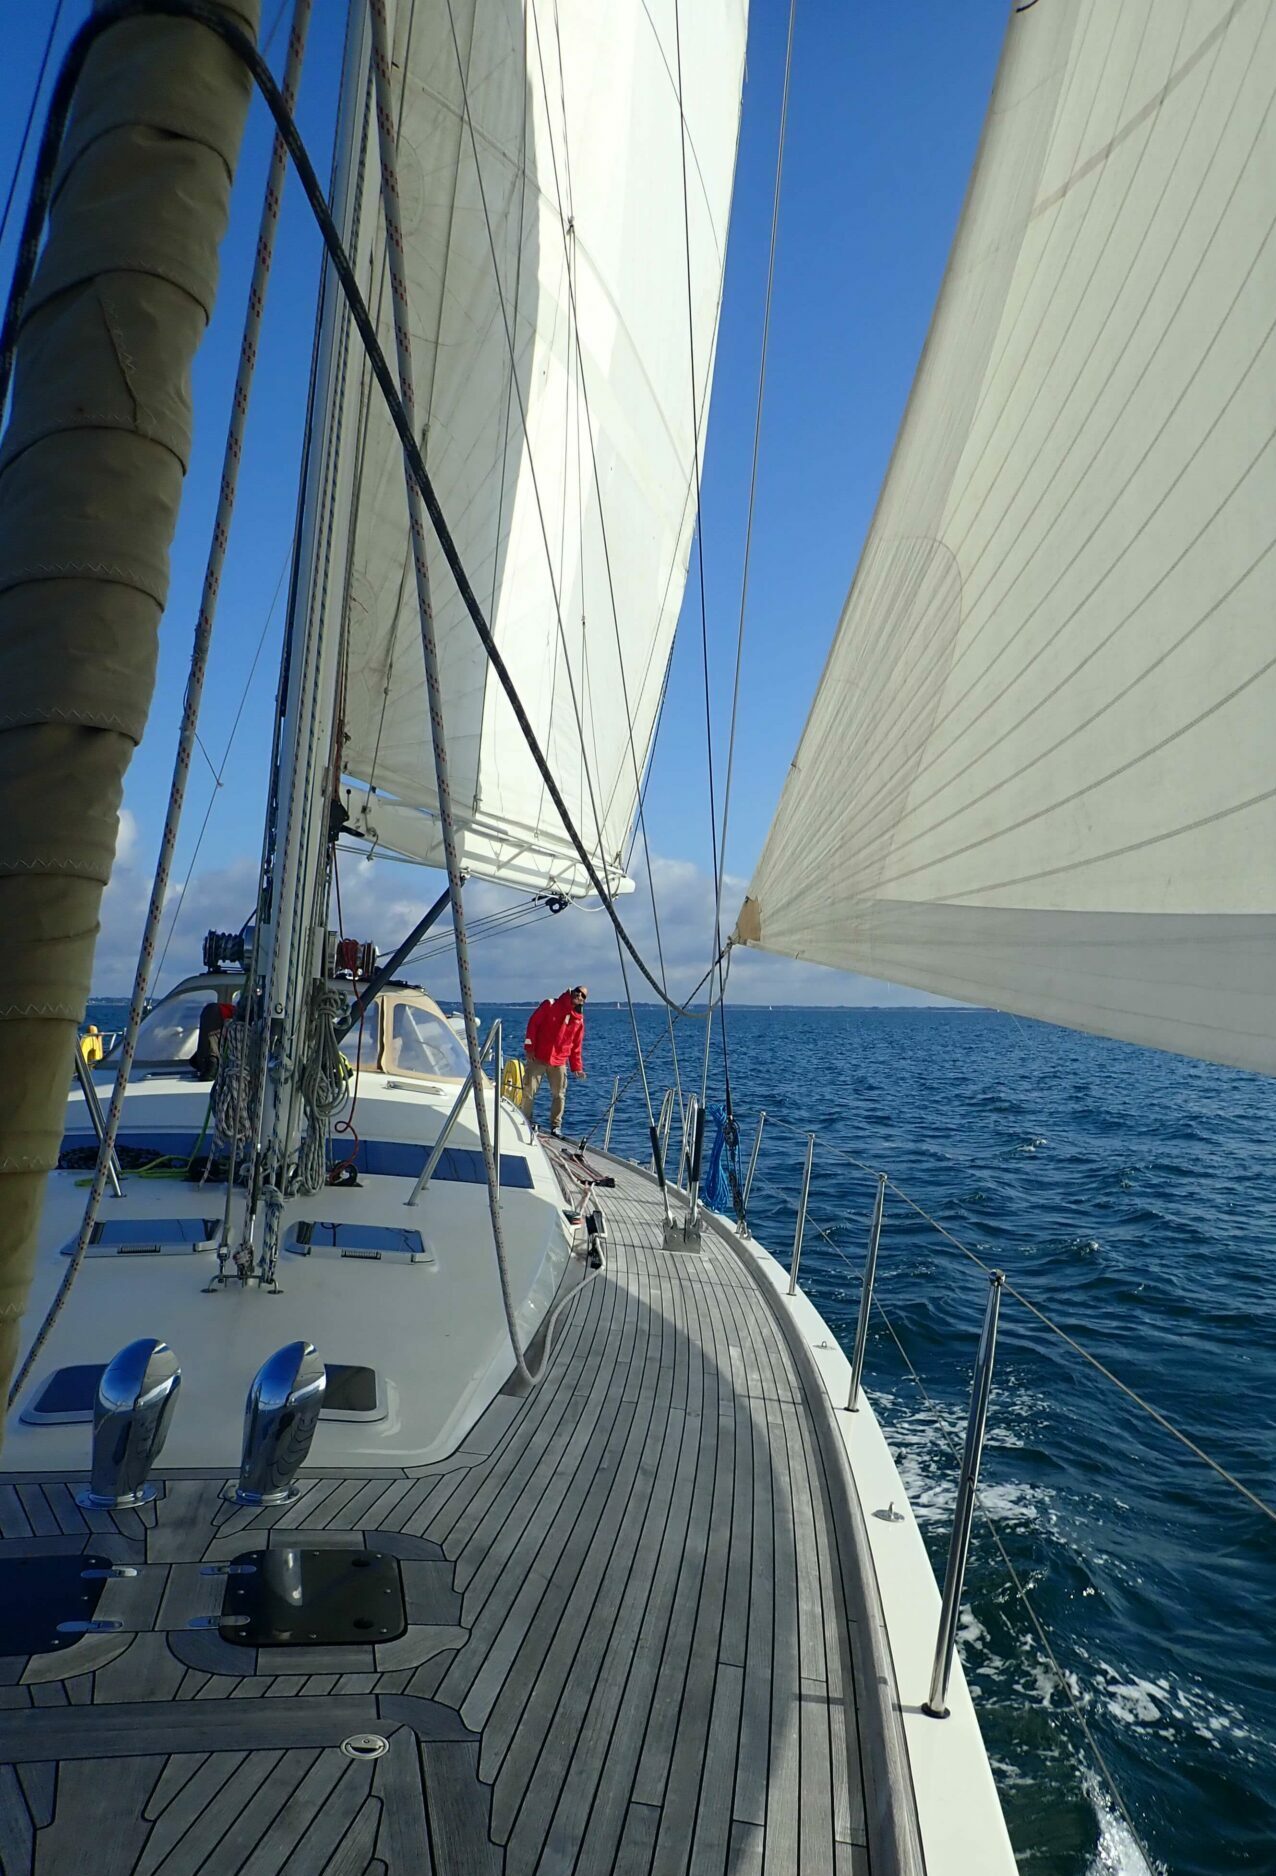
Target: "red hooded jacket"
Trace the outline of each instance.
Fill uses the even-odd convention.
[[[583,1072],[582,1052],[584,1031],[584,1017],[573,1008],[572,993],[570,989],[552,1001],[546,1000],[535,1010],[528,1023],[524,1050],[549,1066],[569,1065],[573,1072],[579,1074]]]

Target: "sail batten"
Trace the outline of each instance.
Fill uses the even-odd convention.
[[[753,881],[739,935],[766,948],[1132,1040],[1276,1072],[1276,738],[1276,658],[1269,624],[1276,613],[1276,215],[1276,18],[1270,9],[1211,0],[1054,0],[1013,15],[967,202],[892,462],[814,705]]]
[[[743,78],[746,0],[707,0],[681,20],[683,97],[673,77],[674,0],[623,0],[604,10],[585,0],[561,0],[551,13],[525,0],[473,0],[445,9],[399,6],[393,25],[395,70],[402,86],[397,161],[426,462],[465,566],[574,821],[598,866],[618,878],[654,731],[694,528],[693,463],[703,449]],[[330,437],[358,429],[358,490],[340,554],[350,576],[329,602],[348,628],[342,766],[354,799],[393,800],[392,822],[416,856],[438,843],[408,817],[436,811],[413,582],[403,576],[408,548],[399,444],[361,370],[326,419]],[[588,884],[562,825],[439,553],[429,562],[459,830],[473,826],[474,869],[498,878],[511,834],[520,885]],[[381,233],[363,257],[363,289],[389,332]],[[379,224],[376,154],[366,162],[364,221]],[[684,210],[680,102],[692,148]],[[700,406],[693,424],[692,346]]]

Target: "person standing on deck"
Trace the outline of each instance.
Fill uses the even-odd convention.
[[[550,1133],[559,1136],[565,1103],[567,1071],[577,1078],[585,1079],[583,1064],[584,1008],[589,993],[584,986],[575,986],[554,999],[542,1002],[529,1020],[524,1047],[525,1067],[522,1109],[529,1122],[533,1122],[535,1096],[542,1079],[548,1076],[551,1092]]]

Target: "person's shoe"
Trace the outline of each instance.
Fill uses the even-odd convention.
[[[557,1128],[551,1127],[549,1130],[549,1137],[556,1139],[560,1139],[563,1137],[561,1131]]]

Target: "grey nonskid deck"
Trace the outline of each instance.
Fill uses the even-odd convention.
[[[663,1252],[655,1190],[639,1174],[621,1171],[607,1196],[608,1268],[567,1311],[542,1384],[524,1400],[502,1395],[452,1459],[418,1477],[311,1478],[293,1505],[262,1514],[234,1508],[217,1479],[169,1481],[160,1502],[140,1513],[81,1513],[65,1483],[0,1485],[0,1554],[88,1549],[139,1565],[137,1576],[107,1582],[98,1614],[124,1623],[55,1654],[0,1661],[0,1865],[6,1876],[128,1876],[459,1876],[504,1871],[864,1876],[869,1870],[844,1517],[798,1368],[762,1290],[731,1249],[707,1234],[700,1255]],[[219,1611],[225,1580],[199,1568],[254,1545],[269,1542],[364,1542],[400,1557],[411,1625],[402,1639],[373,1647],[243,1649],[190,1621]],[[374,1762],[347,1758],[340,1742],[364,1731],[385,1736],[390,1750]]]

